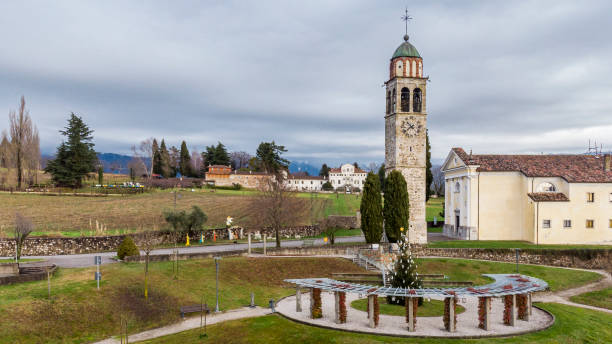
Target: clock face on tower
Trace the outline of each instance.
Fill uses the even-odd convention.
[[[414,116],[410,116],[402,121],[400,128],[403,133],[407,136],[409,137],[413,137],[418,136],[422,129],[422,125]]]

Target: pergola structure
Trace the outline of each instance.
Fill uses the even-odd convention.
[[[515,274],[484,274],[484,276],[494,279],[493,283],[478,287],[409,289],[348,283],[326,278],[289,279],[285,281],[296,285],[296,312],[302,312],[301,295],[301,288],[310,288],[310,309],[312,318],[318,318],[322,316],[320,294],[322,290],[335,293],[335,314],[337,323],[346,323],[346,292],[368,296],[368,312],[369,326],[373,328],[378,325],[378,296],[406,297],[406,319],[409,331],[415,332],[418,298],[443,298],[445,303],[445,310],[443,319],[446,330],[452,332],[456,331],[456,306],[458,298],[471,297],[478,298],[479,327],[485,330],[489,330],[491,316],[490,311],[492,298],[504,298],[504,324],[514,326],[517,318],[523,320],[528,321],[531,314],[531,293],[544,290],[549,286],[546,282],[540,279],[528,276]]]

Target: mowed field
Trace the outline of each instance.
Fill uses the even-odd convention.
[[[0,193],[0,235],[9,236],[13,226],[14,218],[16,211],[31,218],[35,226],[34,235],[60,235],[67,236],[84,234],[91,235],[96,231],[96,222],[108,230],[102,234],[114,234],[154,227],[163,228],[168,226],[163,219],[163,211],[174,209],[174,194],[169,191],[158,191],[145,194],[101,197],[49,196],[34,194],[20,194]],[[227,215],[233,217],[235,225],[246,225],[250,217],[259,215],[251,208],[257,193],[249,190],[241,191],[197,189],[192,193],[190,189],[180,191],[176,204],[176,210],[188,210],[194,205],[201,207],[208,217],[205,228],[215,228],[224,227]],[[298,224],[306,225],[332,214],[343,215],[354,215],[359,208],[360,198],[356,195],[336,194],[314,194],[303,193],[298,195],[307,210],[304,215],[297,219]]]

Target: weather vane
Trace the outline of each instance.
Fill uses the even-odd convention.
[[[405,11],[405,15],[400,18],[405,22],[405,26],[406,36],[408,35],[407,32],[407,25],[409,20],[414,19],[408,15],[408,11],[406,7]]]

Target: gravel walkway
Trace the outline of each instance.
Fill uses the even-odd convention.
[[[408,332],[405,316],[396,316],[380,315],[379,327],[371,329],[368,325],[367,313],[350,307],[351,302],[359,298],[357,294],[346,294],[347,315],[347,324],[335,324],[334,319],[334,307],[335,303],[333,293],[327,292],[322,292],[323,318],[319,319],[310,319],[309,304],[310,306],[309,294],[302,294],[302,312],[296,313],[295,296],[288,297],[278,302],[276,310],[288,318],[307,323],[328,328],[371,333],[376,334],[386,334],[406,336],[464,337],[481,337],[514,335],[525,332],[543,329],[552,324],[553,320],[549,314],[534,307],[530,321],[517,320],[515,327],[503,325],[503,307],[502,299],[493,299],[491,313],[493,317],[490,323],[492,330],[486,331],[478,328],[477,298],[470,298],[460,299],[458,303],[465,307],[466,311],[457,316],[457,331],[453,333],[447,332],[444,328],[442,317],[417,317],[416,332]]]
[[[133,342],[147,340],[198,328],[200,327],[200,317],[197,316],[187,318],[180,322],[175,324],[135,334],[129,336],[129,342]],[[244,308],[228,311],[222,313],[209,315],[207,317],[207,326],[225,321],[262,316],[270,314],[270,309],[258,307],[254,308]],[[97,344],[121,344],[120,340],[114,338],[110,338],[96,343]]]

